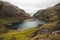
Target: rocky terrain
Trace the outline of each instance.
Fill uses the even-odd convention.
[[[27,13],[23,10],[19,8],[18,7],[13,5],[13,4],[7,2],[1,1],[0,2],[0,30],[1,28],[0,32],[1,34],[3,30],[4,32],[10,29],[7,28],[10,28],[12,29],[12,28],[15,29],[13,27],[11,28],[11,25],[14,23],[18,23],[23,21],[27,19],[31,19],[32,17]]]
[[[47,21],[48,23],[42,25],[40,25],[36,27],[30,28],[30,29],[22,30],[21,32],[20,30],[12,30],[12,28],[10,28],[10,25],[14,23],[18,23],[20,22],[27,19],[31,19],[31,16],[28,14],[24,10],[20,9],[17,7],[11,4],[6,2],[2,2],[2,1],[0,2],[0,40],[60,40],[60,3],[52,7],[49,7],[50,8],[42,9],[42,10],[37,11],[33,16],[35,19],[38,19],[38,20],[44,20],[44,21]],[[5,32],[7,32],[6,34]],[[4,33],[3,35],[2,33]],[[6,28],[6,27],[8,27]],[[14,29],[14,28],[13,28]],[[10,29],[10,30],[9,29]],[[9,31],[8,31],[9,30]]]
[[[59,15],[60,16],[59,12],[60,14],[60,4],[57,4],[56,6],[45,9],[40,10],[36,12],[33,16],[33,17],[38,19],[41,20],[52,21],[50,22],[55,21],[56,21],[60,19]]]
[[[39,19],[39,20],[43,20],[48,21],[48,23],[41,26],[42,27],[37,28],[38,30],[34,33],[32,37],[34,37],[30,40],[60,40],[60,3],[52,7],[46,9],[40,10],[39,11],[35,13],[33,17]]]

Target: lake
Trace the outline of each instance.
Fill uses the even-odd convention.
[[[19,24],[20,25],[15,25],[18,26],[18,29],[27,29],[32,27],[36,27],[41,24],[45,24],[47,22],[45,21],[34,19],[28,19],[30,20],[26,20]]]

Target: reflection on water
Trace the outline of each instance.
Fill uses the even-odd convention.
[[[38,26],[40,24],[45,24],[47,22],[40,20],[36,20],[30,19],[32,20],[26,20],[19,24],[19,28],[17,29],[25,29]]]

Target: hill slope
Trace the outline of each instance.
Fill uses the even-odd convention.
[[[43,25],[36,29],[40,29],[36,31],[33,35],[31,39],[32,40],[60,40],[60,3],[58,4],[53,7],[47,8],[48,9],[39,10],[36,14],[35,13],[33,17],[38,18],[36,19],[48,21],[48,23]]]
[[[37,27],[28,29],[21,31],[19,31],[15,30],[17,31],[11,30],[7,33],[3,34],[0,34],[0,39],[3,40],[60,40],[60,5],[56,5],[56,6],[42,10],[40,12],[40,10],[32,17],[38,18],[36,19],[48,21],[48,23],[46,24],[42,24],[44,25]]]
[[[12,23],[19,23],[27,19],[31,19],[32,17],[27,13],[23,10],[12,4],[4,1],[0,1],[0,33],[6,33],[8,30],[13,29],[17,29],[13,27],[10,26],[14,24]]]

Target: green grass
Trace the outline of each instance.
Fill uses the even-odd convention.
[[[15,38],[17,40],[29,40],[29,38],[33,33],[34,32],[36,31],[36,28],[32,28],[28,29],[20,31],[11,31],[5,34],[0,34],[0,38],[1,37],[5,38],[2,40],[12,40],[10,39]]]

